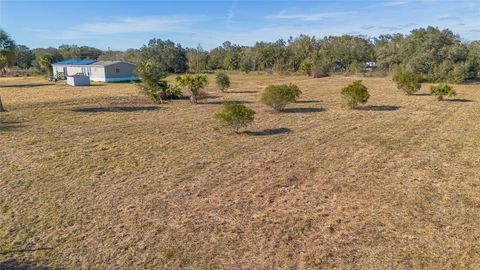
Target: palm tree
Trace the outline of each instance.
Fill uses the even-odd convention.
[[[51,66],[54,60],[54,58],[52,54],[46,54],[42,56],[41,56],[38,62],[41,67],[47,71],[47,75],[50,76],[53,74],[52,66]]]
[[[15,47],[15,43],[13,40],[4,30],[0,29],[0,74],[2,74],[6,73],[6,67],[12,64],[15,58],[15,54],[16,50]],[[4,112],[4,108],[0,97],[0,112]]]

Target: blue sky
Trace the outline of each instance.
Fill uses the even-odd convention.
[[[347,34],[375,36],[385,33],[408,33],[411,29],[431,25],[452,30],[466,40],[480,40],[480,0],[390,0],[362,1],[358,0],[322,1],[220,1],[142,1],[122,0],[44,1],[0,0],[0,27],[7,31],[20,44],[24,44],[32,48],[72,44],[93,46],[103,49],[117,49],[138,48],[147,43],[150,38],[170,39],[188,47],[196,47],[199,43],[206,49],[217,47],[226,40],[243,45],[252,45],[257,41],[273,41],[277,39],[306,34],[318,36]]]

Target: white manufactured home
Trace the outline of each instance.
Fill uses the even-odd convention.
[[[132,63],[121,61],[104,61],[82,60],[67,60],[52,64],[53,74],[56,77],[59,73],[63,73],[66,76],[81,74],[88,76],[91,81],[108,82],[116,82],[138,80],[138,77],[134,74],[136,66]]]

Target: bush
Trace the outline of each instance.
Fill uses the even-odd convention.
[[[260,101],[265,104],[273,108],[278,111],[283,110],[287,104],[291,102],[295,102],[298,97],[299,97],[301,93],[300,89],[296,85],[292,84],[287,85],[271,85],[265,88],[262,94]]]
[[[181,96],[181,92],[179,88],[175,86],[169,86],[167,81],[163,80],[167,75],[157,66],[153,62],[149,61],[141,61],[137,66],[137,72],[142,80],[138,85],[140,89],[153,103],[157,103],[162,100],[167,99],[177,98]]]
[[[223,111],[216,114],[215,116],[219,121],[222,125],[231,127],[235,133],[238,133],[239,129],[246,126],[251,123],[254,119],[255,111],[241,104],[235,103],[237,102],[228,101],[224,102],[224,107]]]
[[[228,75],[224,72],[218,72],[216,76],[216,83],[220,90],[223,92],[230,87],[230,79]]]
[[[394,76],[393,79],[397,84],[397,88],[404,91],[407,95],[411,95],[412,94],[419,91],[421,87],[421,83],[422,79],[421,75],[413,73],[403,72],[405,73],[399,73]]]
[[[437,96],[437,100],[441,101],[443,100],[443,96],[455,96],[456,94],[454,88],[447,84],[442,83],[442,84],[437,85],[435,86],[431,86],[430,90],[431,94]]]
[[[448,77],[449,77],[448,82],[451,83],[456,84],[460,84],[464,82],[466,76],[466,72],[464,67],[457,65],[451,70]]]
[[[312,63],[307,61],[303,61],[300,65],[300,67],[299,69],[302,74],[307,76],[311,76],[312,74],[312,68],[313,64]]]
[[[191,93],[191,95],[190,100],[192,104],[196,104],[199,96],[202,95],[203,90],[208,84],[208,80],[206,75],[199,75],[185,74],[187,75],[179,76],[176,79],[177,83],[181,86],[188,89]]]
[[[361,80],[357,80],[351,84],[346,87],[342,89],[341,93],[345,100],[348,107],[351,108],[358,106],[358,104],[365,104],[368,100],[370,96],[368,92],[368,88],[367,87],[363,85]]]

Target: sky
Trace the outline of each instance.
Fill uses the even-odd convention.
[[[425,27],[430,25],[449,29],[466,41],[480,40],[480,0],[376,0],[364,1],[358,0],[276,1],[271,0],[263,1],[244,0],[230,1],[223,0],[209,1],[174,1],[152,0],[148,1],[118,0],[48,1],[0,0],[0,27],[10,34],[16,42],[34,48],[71,44],[93,46],[101,49],[124,50],[130,48],[139,48],[152,38],[169,39],[186,47],[197,47],[199,43],[204,49],[210,49],[220,46],[225,40],[242,45],[254,45],[256,41],[272,41],[302,34],[314,35],[318,37],[347,34],[373,37],[389,33],[407,33],[414,28]]]

